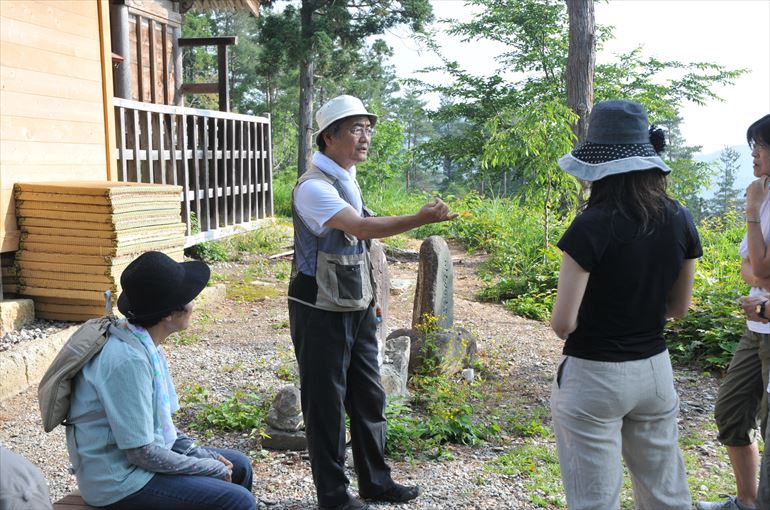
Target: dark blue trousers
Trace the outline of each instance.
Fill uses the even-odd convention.
[[[207,447],[228,459],[233,464],[232,483],[212,477],[200,476],[156,474],[142,489],[111,505],[104,507],[110,510],[256,510],[256,500],[251,492],[252,482],[252,469],[250,460],[243,454],[234,450]]]
[[[384,457],[385,433],[385,394],[381,383],[377,355],[376,325],[373,307],[357,312],[330,312],[317,309],[289,300],[289,310],[291,334],[299,367],[301,386],[301,400],[313,477],[320,506],[334,506],[347,502],[349,481],[344,472],[345,458],[345,414],[349,415],[353,457],[361,496],[366,497],[377,495],[393,487],[394,483]]]

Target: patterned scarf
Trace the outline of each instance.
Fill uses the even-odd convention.
[[[149,356],[153,373],[154,421],[154,430],[161,430],[165,448],[171,448],[177,439],[176,428],[172,420],[172,414],[180,408],[176,391],[168,368],[168,364],[162,348],[156,346],[147,330],[139,326],[127,323],[129,331],[142,343]]]

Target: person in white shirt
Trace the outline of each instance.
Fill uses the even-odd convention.
[[[699,510],[752,510],[763,507],[757,506],[757,467],[759,463],[756,426],[757,420],[761,420],[761,433],[765,438],[768,421],[768,396],[767,391],[770,374],[770,324],[763,320],[770,314],[765,303],[764,311],[760,317],[749,313],[746,330],[740,341],[727,372],[721,384],[715,408],[715,417],[719,433],[718,438],[726,447],[736,479],[737,495],[721,502],[700,502],[696,505]],[[770,113],[752,124],[747,131],[747,138],[752,151],[755,180],[748,186],[746,196],[746,212],[747,232],[740,246],[742,261],[741,276],[751,288],[749,297],[755,307],[761,307],[754,313],[760,313],[763,299],[756,299],[770,291],[770,176]]]
[[[349,481],[345,474],[345,414],[350,418],[351,443],[360,497],[379,502],[403,503],[418,497],[419,487],[394,483],[384,456],[385,430],[385,395],[380,380],[376,326],[377,308],[367,240],[398,234],[425,224],[449,220],[455,217],[440,199],[429,201],[415,215],[372,217],[365,208],[357,182],[355,164],[366,160],[377,116],[368,112],[359,98],[343,95],[333,99],[320,108],[316,115],[318,152],[313,155],[309,168],[299,179],[293,193],[293,214],[295,246],[293,274],[289,289],[290,328],[300,372],[301,400],[313,476],[319,506],[323,509],[350,510],[369,508],[361,500],[348,493]]]

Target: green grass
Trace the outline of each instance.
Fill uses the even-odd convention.
[[[553,435],[551,428],[546,424],[550,416],[550,412],[546,407],[536,406],[530,409],[518,410],[513,412],[506,418],[504,426],[505,430],[518,437],[525,438],[551,438]]]
[[[242,303],[259,301],[280,296],[281,292],[273,287],[249,281],[238,281],[232,280],[227,283],[226,294],[227,298],[234,301]]]
[[[264,419],[269,409],[270,398],[241,390],[236,390],[222,402],[211,402],[211,395],[207,389],[199,385],[191,385],[184,389],[181,401],[185,406],[193,406],[195,411],[191,427],[201,432],[228,431],[244,431],[254,434],[263,432]]]
[[[187,250],[188,254],[193,257],[209,263],[213,262],[236,261],[243,260],[245,255],[269,255],[280,251],[292,242],[291,228],[285,220],[278,219],[270,222],[266,222],[254,230],[247,231],[222,239],[200,243]]]
[[[708,420],[706,423],[681,435],[679,441],[685,463],[685,467],[688,477],[688,482],[694,502],[699,500],[712,501],[722,500],[721,494],[735,494],[735,481],[727,454],[726,449],[716,441],[717,431],[713,420]],[[704,450],[704,445],[710,446]],[[713,451],[713,455],[707,453]]]
[[[551,443],[524,443],[526,444],[512,446],[507,452],[499,456],[487,464],[486,469],[492,472],[523,479],[531,503],[539,508],[565,508],[566,504],[561,481],[560,470],[555,445]]]
[[[408,248],[409,244],[409,237],[403,234],[401,234],[382,239],[383,243],[393,248],[403,250]]]
[[[293,349],[287,349],[279,352],[279,365],[275,372],[276,377],[280,380],[291,383],[298,382],[299,378],[296,370],[295,357]]]
[[[291,261],[287,260],[269,260],[265,258],[260,258],[250,263],[244,274],[244,278],[257,279],[255,278],[268,279],[273,279],[284,282],[288,282],[291,272]]]
[[[289,322],[286,320],[284,320],[279,322],[271,324],[271,328],[276,331],[288,330],[289,328]]]
[[[172,343],[177,346],[182,346],[191,345],[199,342],[200,340],[199,336],[195,333],[188,330],[183,330],[175,333],[169,337]]]
[[[198,326],[206,326],[214,323],[216,319],[210,312],[204,311],[195,311],[195,324]]]

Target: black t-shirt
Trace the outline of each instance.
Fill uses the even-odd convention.
[[[680,272],[684,259],[698,258],[703,254],[698,234],[689,211],[677,203],[673,203],[668,211],[664,222],[649,228],[652,232],[640,233],[639,224],[606,207],[599,205],[587,209],[574,220],[558,243],[559,248],[570,255],[582,268],[590,273],[583,299],[578,312],[577,329],[567,337],[563,354],[591,360],[614,362],[645,359],[666,350],[663,334],[667,296]]]

